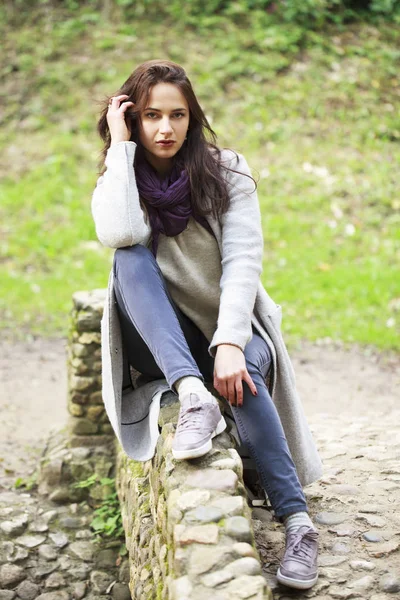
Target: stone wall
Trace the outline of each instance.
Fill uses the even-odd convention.
[[[111,426],[104,409],[101,392],[101,342],[100,325],[105,297],[105,290],[94,290],[90,292],[78,292],[73,295],[73,307],[69,340],[68,355],[68,409],[71,416],[69,424],[71,446],[82,446],[101,445],[108,442],[107,436],[113,435]]]
[[[103,406],[101,395],[100,323],[105,295],[103,290],[75,293],[68,353],[68,373],[69,385],[68,406],[70,414],[68,447],[83,452],[86,446],[94,450],[109,447],[108,458],[115,460],[118,495],[120,499],[130,567],[130,592],[134,600],[200,600],[212,598],[216,600],[235,599],[264,600],[271,599],[272,595],[261,572],[260,560],[255,547],[250,508],[246,500],[241,458],[235,448],[235,439],[227,431],[214,439],[212,451],[202,458],[190,461],[173,461],[171,448],[179,407],[174,393],[163,394],[159,425],[161,433],[154,458],[144,463],[129,459],[116,441]]]
[[[130,558],[130,587],[132,598],[139,600],[159,599],[178,600],[232,600],[241,599],[258,600],[273,599],[261,572],[260,562],[255,546],[250,512],[242,479],[242,460],[232,445],[232,437],[225,432],[213,440],[213,449],[203,458],[190,461],[175,461],[172,457],[171,448],[179,407],[178,403],[169,404],[177,396],[164,394],[159,423],[162,430],[153,459],[144,463],[130,460],[121,449],[118,453],[118,489],[121,502],[124,526]]]

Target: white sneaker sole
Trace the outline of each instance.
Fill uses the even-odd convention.
[[[281,574],[280,569],[278,569],[277,578],[278,582],[289,587],[297,589],[308,589],[315,585],[318,579],[318,574],[311,580],[299,580],[292,578],[287,577]]]
[[[216,428],[212,434],[210,439],[204,444],[200,447],[195,449],[185,450],[176,450],[172,449],[172,454],[174,459],[178,460],[182,460],[201,457],[211,450],[212,446],[212,438],[213,438],[221,433],[225,430],[227,425],[223,416],[222,416]]]

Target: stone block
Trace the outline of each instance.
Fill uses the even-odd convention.
[[[114,439],[114,435],[107,435],[71,435],[68,441],[69,447],[73,448],[82,447],[90,447],[103,446],[107,445],[110,447],[110,451],[112,452]]]
[[[95,434],[98,432],[99,426],[95,423],[86,418],[76,418],[72,417],[69,424],[71,429],[71,433],[77,435],[81,435],[83,436]]]
[[[233,493],[237,490],[238,477],[237,474],[233,471],[229,469],[216,470],[208,468],[204,469],[199,469],[190,473],[186,479],[185,484],[190,487],[205,489],[209,489]]]
[[[71,375],[69,382],[69,388],[76,391],[81,393],[86,392],[94,391],[97,386],[97,381],[95,377],[88,377],[76,375]]]
[[[200,525],[185,527],[186,526],[181,524],[174,527],[174,540],[176,544],[181,546],[193,543],[210,544],[215,544],[218,542],[219,532],[219,527],[215,524]]]
[[[105,411],[104,406],[88,406],[87,411],[87,418],[91,421],[98,423],[101,416]]]

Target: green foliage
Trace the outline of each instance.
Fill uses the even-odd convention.
[[[304,27],[318,29],[329,23],[340,24],[362,19],[373,19],[378,15],[390,20],[398,20],[400,13],[400,0],[372,0],[365,2],[358,0],[194,0],[188,2],[173,0],[166,2],[162,0],[87,0],[83,3],[76,0],[14,0],[13,4],[5,3],[2,9],[4,19],[28,18],[33,9],[45,11],[63,11],[68,14],[78,13],[83,9],[87,17],[97,19],[99,11],[111,19],[118,10],[123,17],[144,18],[159,22],[168,17],[172,22],[188,24],[196,28],[218,24],[220,18],[228,17],[240,23],[254,12],[264,24],[272,17],[279,23],[288,22],[299,24]]]
[[[259,180],[259,193],[265,241],[263,283],[273,298],[283,305],[283,327],[287,342],[324,337],[399,349],[400,285],[397,273],[400,241],[398,186],[395,169],[400,159],[399,81],[400,27],[394,23],[333,25],[319,31],[264,11],[256,1],[251,15],[242,16],[245,2],[235,3],[236,17],[219,14],[202,15],[196,29],[163,19],[160,25],[146,17],[105,18],[90,5],[67,14],[54,8],[42,19],[7,30],[0,57],[2,120],[0,128],[0,147],[3,159],[0,165],[0,275],[2,286],[0,301],[0,325],[16,333],[65,334],[72,293],[78,289],[105,287],[113,252],[97,243],[90,210],[90,196],[96,182],[96,166],[101,145],[95,129],[101,100],[118,88],[136,65],[149,58],[164,57],[183,63],[222,146],[229,146],[244,154]],[[205,23],[213,21],[212,32]]]
[[[101,478],[95,473],[86,479],[75,483],[72,487],[81,488],[90,488],[98,484],[112,487],[113,491],[105,497],[97,508],[93,511],[93,518],[90,525],[93,530],[95,535],[99,538],[121,538],[124,534],[120,505],[117,493],[115,489],[115,478]],[[123,547],[119,554],[124,555],[127,551]]]
[[[19,477],[15,480],[14,485],[15,489],[25,488],[27,492],[37,487],[37,482],[38,474],[36,470],[35,472],[28,477],[26,478]]]

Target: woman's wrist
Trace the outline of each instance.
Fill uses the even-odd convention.
[[[233,343],[227,342],[225,342],[217,345],[217,349],[222,346],[230,346],[235,347],[243,351],[243,349],[238,345]]]

